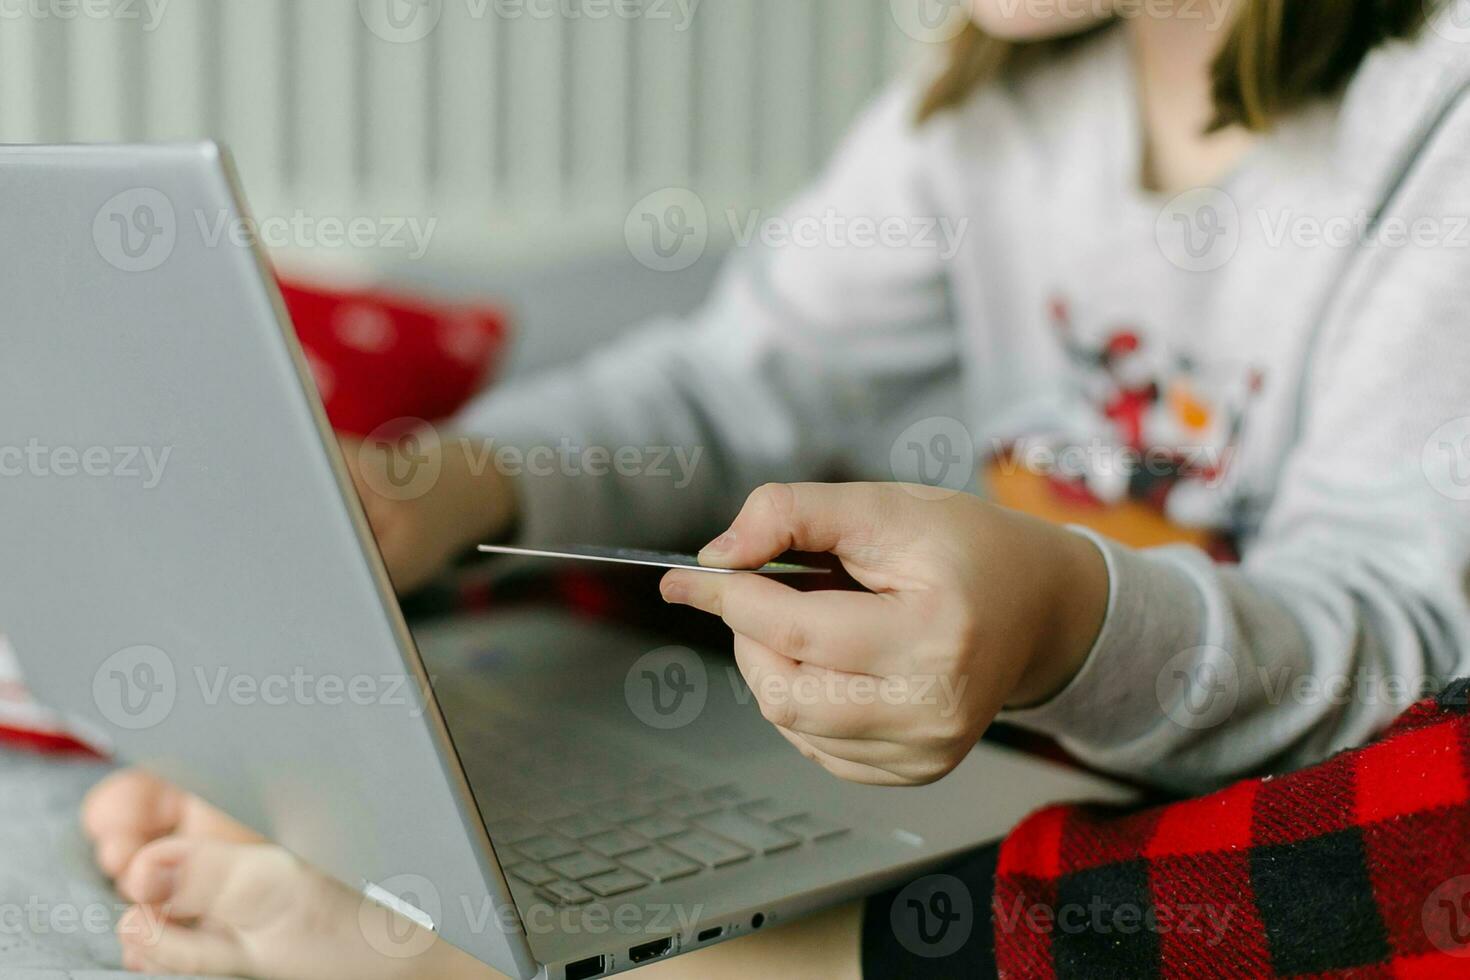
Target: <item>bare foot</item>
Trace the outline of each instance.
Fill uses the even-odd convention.
[[[141,849],[117,885],[125,898],[137,904],[124,914],[118,928],[128,969],[168,974],[249,976],[261,980],[505,980],[502,976],[423,929],[310,868],[282,849],[268,844],[243,844],[201,839],[163,838]],[[722,980],[774,974],[845,980],[858,977],[860,905],[849,905],[799,923],[664,962],[635,974],[649,979],[694,977]]]
[[[83,829],[92,843],[97,864],[109,878],[118,879],[140,849],[152,841],[169,836],[210,839],[240,843],[261,842],[260,836],[198,798],[140,770],[126,770],[112,773],[93,787],[84,800],[81,811]]]
[[[82,807],[83,824],[96,849],[98,863],[132,905],[117,925],[126,968],[155,973],[250,976],[262,980],[347,978],[369,980],[503,980],[499,974],[407,920],[316,871],[192,795],[138,770],[109,775],[89,793]],[[850,905],[814,918],[655,965],[637,974],[650,978],[699,976],[712,980],[750,977],[772,972],[845,980],[858,976],[859,905]]]
[[[205,838],[167,837],[145,845],[135,856],[117,884],[121,894],[135,905],[122,916],[117,929],[127,969],[163,974],[248,976],[262,980],[360,980],[416,980],[420,978],[495,980],[499,975],[420,927],[313,870],[279,847],[262,843],[240,843]]]

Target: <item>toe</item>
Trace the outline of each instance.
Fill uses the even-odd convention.
[[[94,842],[117,836],[125,836],[148,840],[171,833],[182,818],[183,792],[140,770],[127,770],[111,774],[93,787],[84,800],[81,812],[83,829]]]
[[[122,950],[124,966],[130,970],[157,974],[198,975],[239,975],[249,972],[249,964],[234,933],[184,925],[167,919],[160,908],[147,906],[134,906],[123,915],[118,924],[118,936]]]
[[[148,842],[142,838],[129,834],[124,833],[116,835],[98,838],[94,850],[96,864],[109,879],[116,879],[121,875],[137,852]]]
[[[223,928],[248,930],[292,910],[304,882],[312,880],[295,858],[276,845],[244,844],[199,838],[176,836],[150,842],[139,851],[117,884],[119,892],[131,902],[162,907],[170,920],[208,920]]]

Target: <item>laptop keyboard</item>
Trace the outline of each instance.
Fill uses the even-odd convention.
[[[643,772],[612,753],[600,753],[581,742],[572,747],[564,737],[539,741],[535,753],[520,752],[516,758],[498,757],[496,803],[484,816],[505,873],[535,888],[540,896],[553,904],[575,906],[761,858],[778,858],[844,835],[850,829],[774,798],[752,792],[734,783],[713,783],[676,766]],[[552,792],[545,788],[546,773],[556,773],[567,781]],[[570,757],[558,749],[576,749]]]

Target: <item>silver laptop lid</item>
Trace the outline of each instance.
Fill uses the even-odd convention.
[[[181,783],[350,885],[378,887],[428,912],[441,935],[513,977],[537,972],[518,918],[301,358],[258,254],[208,230],[241,213],[227,163],[217,146],[204,146],[0,148],[0,294],[6,307],[0,332],[0,630],[10,635],[36,694],[110,742],[121,756]]]

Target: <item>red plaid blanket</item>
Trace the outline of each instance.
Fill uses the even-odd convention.
[[[1311,976],[1400,978],[1470,976],[1470,718],[1466,708],[1470,680],[1462,680],[1409,710],[1380,741],[1300,772],[1241,783],[1210,796],[1130,813],[1098,807],[1062,806],[1043,810],[1022,823],[1000,847],[991,902],[998,975],[1030,978]]]

